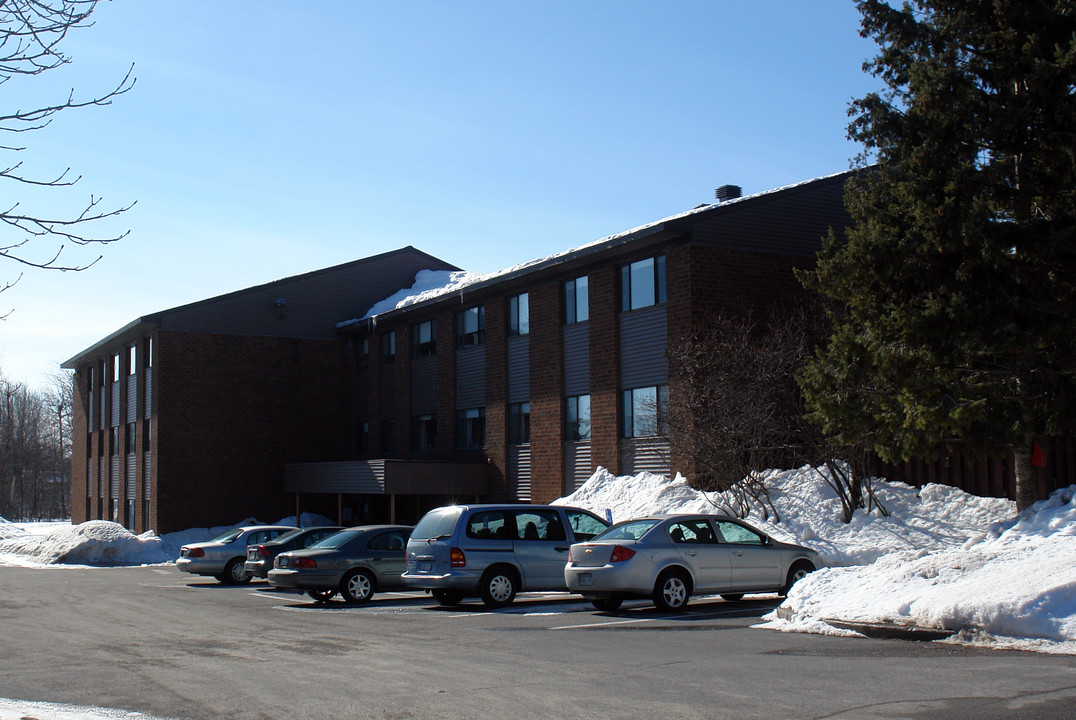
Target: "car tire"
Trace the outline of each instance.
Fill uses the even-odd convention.
[[[618,597],[613,597],[611,598],[596,598],[591,600],[591,603],[596,610],[607,612],[613,612],[619,609],[623,602],[623,599]]]
[[[725,593],[719,595],[723,600],[731,602],[739,601],[744,597],[744,593]]]
[[[691,581],[685,572],[681,570],[666,570],[660,574],[655,584],[652,600],[655,606],[660,610],[667,612],[678,612],[684,609],[688,603],[691,593]]]
[[[461,601],[463,597],[462,593],[452,590],[433,590],[432,595],[439,605],[447,607],[458,605]]]
[[[373,595],[376,588],[376,583],[372,574],[364,570],[352,570],[345,575],[339,586],[339,592],[346,603],[352,604],[367,603]]]
[[[815,569],[813,565],[807,561],[799,560],[790,567],[784,587],[780,590],[779,595],[785,598],[793,585]]]
[[[483,576],[479,586],[479,593],[483,601],[488,607],[495,608],[506,606],[513,601],[517,591],[518,579],[514,571],[503,568],[490,568]]]
[[[232,558],[226,565],[224,571],[220,577],[222,583],[232,585],[240,585],[250,583],[252,575],[244,570],[244,558]]]
[[[325,602],[333,598],[337,593],[337,589],[330,589],[326,590],[308,590],[307,595],[318,602]]]

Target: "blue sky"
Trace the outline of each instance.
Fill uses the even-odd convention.
[[[44,76],[5,84],[0,91],[3,110],[54,102],[74,87],[77,97],[105,91],[134,63],[137,86],[110,106],[61,114],[49,128],[22,138],[24,171],[42,178],[69,167],[83,178],[74,188],[33,193],[8,183],[4,202],[51,215],[76,212],[92,193],[110,207],[138,204],[100,234],[131,229],[130,237],[104,248],[67,248],[69,263],[104,258],[82,274],[27,271],[17,286],[0,295],[0,312],[14,310],[0,325],[0,373],[36,386],[62,361],[144,314],[411,244],[472,272],[488,272],[572,247],[713,201],[713,189],[728,182],[753,193],[846,169],[859,148],[846,139],[848,102],[878,86],[861,68],[875,47],[858,36],[859,16],[850,0],[685,1],[353,2],[288,3],[137,0],[101,3],[94,26],[71,35],[64,46],[73,64]],[[2,261],[0,279],[13,281],[20,268]]]

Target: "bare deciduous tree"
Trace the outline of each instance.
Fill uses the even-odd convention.
[[[3,0],[0,4],[0,85],[11,82],[14,78],[40,75],[69,63],[70,59],[59,47],[72,29],[89,27],[98,0]],[[85,263],[67,263],[62,256],[68,243],[78,245],[107,244],[121,239],[129,233],[97,236],[91,233],[95,222],[120,215],[134,204],[110,209],[101,206],[101,199],[92,195],[81,210],[69,215],[55,215],[24,209],[18,201],[0,207],[0,218],[6,231],[0,237],[0,256],[25,266],[47,270],[80,271],[96,263],[100,258]],[[77,98],[73,89],[62,101],[34,108],[0,111],[0,132],[14,141],[0,144],[0,152],[6,153],[9,160],[0,163],[0,179],[29,186],[60,188],[75,185],[81,177],[72,177],[70,167],[54,175],[35,177],[24,173],[23,162],[16,157],[27,147],[14,139],[45,127],[60,113],[66,110],[111,104],[113,99],[129,91],[135,83],[131,67],[118,85],[104,94],[84,99]],[[22,277],[21,273],[13,280],[0,282],[0,293],[9,288]]]
[[[21,383],[9,382],[0,375],[0,516],[16,520],[70,518],[68,503],[70,492],[71,406],[72,396],[70,375],[58,374],[44,392],[34,392]]]
[[[723,493],[724,511],[743,518],[755,507],[780,522],[766,483],[766,470],[811,464],[841,499],[843,521],[849,522],[856,508],[882,507],[874,497],[867,471],[866,453],[862,449],[833,446],[804,416],[804,406],[796,377],[820,334],[820,311],[781,308],[769,313],[716,314],[690,336],[671,343],[668,349],[671,382],[674,386],[667,411],[670,448],[693,467],[692,482],[698,489]]]

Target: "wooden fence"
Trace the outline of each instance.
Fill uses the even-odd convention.
[[[1012,455],[1002,458],[969,458],[957,451],[941,453],[934,460],[914,460],[898,463],[887,463],[876,459],[872,472],[876,476],[899,481],[918,487],[931,483],[947,484],[979,496],[1015,498],[1014,465]],[[1038,441],[1045,455],[1045,466],[1036,468],[1039,484],[1039,499],[1045,498],[1053,491],[1076,483],[1076,438],[1054,438]]]

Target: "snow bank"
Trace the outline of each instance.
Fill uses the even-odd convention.
[[[811,545],[832,565],[866,564],[892,551],[946,547],[963,542],[999,519],[1015,514],[1014,504],[1007,500],[974,496],[950,486],[929,485],[919,490],[904,483],[877,481],[874,493],[891,515],[886,517],[876,510],[869,514],[858,510],[850,524],[842,523],[840,501],[835,491],[824,481],[829,471],[806,466],[795,470],[766,472],[765,477],[780,522],[754,511],[748,520],[779,540]],[[680,474],[671,482],[662,476],[646,473],[633,476],[614,477],[602,467],[577,492],[553,502],[583,507],[601,515],[610,509],[614,522],[645,514],[672,512],[721,512],[729,506],[722,494],[697,492]]]
[[[0,518],[0,565],[8,564],[29,567],[43,567],[63,565],[140,565],[170,563],[178,557],[180,548],[186,544],[208,541],[235,527],[265,524],[252,517],[234,525],[209,528],[197,528],[158,536],[151,531],[136,535],[117,523],[100,520],[89,521],[78,525],[45,523],[40,525],[35,533]],[[334,524],[322,515],[305,513],[301,516],[303,527]],[[296,525],[294,515],[269,524],[289,526]]]
[[[825,619],[894,624],[955,630],[957,642],[1076,654],[1076,486],[1071,486],[1034,505],[1014,520],[996,523],[958,545],[895,551],[869,565],[829,568],[815,573],[796,585],[781,608],[765,618],[767,627],[782,630],[828,632]]]

